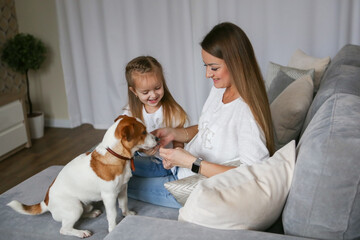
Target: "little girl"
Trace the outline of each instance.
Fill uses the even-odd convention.
[[[128,86],[128,104],[125,108],[124,114],[139,118],[145,123],[148,132],[164,127],[181,128],[187,123],[188,119],[186,112],[182,108],[174,99],[168,89],[165,80],[161,64],[154,58],[150,56],[141,56],[132,60],[127,64],[125,73]],[[164,177],[175,178],[177,168],[168,170],[163,167],[161,157],[156,153],[158,149],[153,149],[146,152],[136,152],[134,158],[135,170],[131,179],[131,183],[138,182],[134,184],[129,183],[129,196],[143,201],[141,194],[131,187],[139,185],[138,181],[136,176],[141,177]],[[184,147],[184,143],[174,142],[167,148],[174,147]]]

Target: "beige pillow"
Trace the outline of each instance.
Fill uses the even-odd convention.
[[[238,167],[204,180],[200,182],[190,195],[184,207],[179,209],[179,220],[193,223],[207,227],[221,229],[241,229],[264,230],[270,226],[277,220],[281,213],[291,185],[295,162],[295,141],[291,141],[271,157],[263,162],[252,165],[242,165]]]
[[[284,72],[286,74],[290,77],[294,79],[297,79],[304,75],[310,75],[313,80],[314,78],[314,74],[315,70],[313,69],[306,70],[290,67],[284,66],[271,62],[270,61],[268,65],[267,72],[265,82],[267,90],[269,90],[270,86],[272,82],[279,72],[280,71]]]
[[[319,87],[322,76],[324,73],[330,62],[330,57],[320,58],[316,58],[308,55],[301,50],[299,49],[295,51],[295,52],[292,56],[288,64],[289,67],[297,68],[306,70],[311,69],[315,69],[314,82],[314,87],[315,91],[317,91]]]
[[[183,207],[190,194],[200,181],[206,179],[206,177],[202,175],[198,174],[191,176],[181,179],[178,180],[165,183],[164,186],[174,197]],[[233,161],[225,164],[223,165],[230,166],[239,166],[241,161],[237,160],[239,161]]]
[[[206,177],[202,175],[198,174],[191,176],[181,179],[174,181],[168,182],[164,184],[165,188],[172,194],[179,204],[180,203],[183,207],[188,197],[193,190],[198,184],[200,181],[206,179]]]
[[[275,99],[270,105],[271,114],[274,128],[275,138],[275,146],[277,150],[293,139],[296,140],[300,133],[302,127],[308,110],[312,101],[313,97],[313,81],[309,75],[305,75],[296,80],[292,83],[281,93]]]

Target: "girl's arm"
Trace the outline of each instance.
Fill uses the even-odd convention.
[[[186,128],[161,128],[156,130],[151,133],[155,135],[155,136],[161,139],[160,142],[160,146],[165,146],[172,141],[180,142],[183,143],[187,143],[197,134],[198,130],[198,126],[194,125]]]
[[[190,142],[193,138],[198,132],[198,125],[194,125],[189,127],[180,129],[182,131],[178,134],[178,138],[181,138],[178,141],[185,143],[186,143]]]
[[[185,144],[180,142],[174,141],[173,142],[173,148],[184,148],[184,146]]]

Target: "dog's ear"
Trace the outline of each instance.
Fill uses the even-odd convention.
[[[130,124],[132,125],[127,125],[123,127],[121,131],[121,135],[122,139],[126,139],[129,142],[133,139],[135,131],[134,126],[134,125]]]
[[[113,121],[115,122],[119,119],[120,119],[126,116],[127,115],[120,115]]]

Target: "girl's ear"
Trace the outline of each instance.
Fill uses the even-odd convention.
[[[135,89],[133,87],[129,87],[130,91],[133,92],[136,97],[137,97],[137,95]]]

